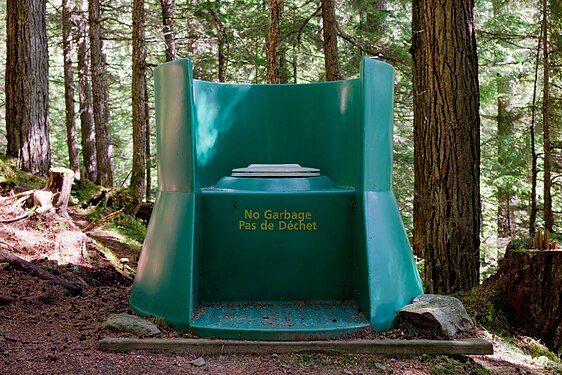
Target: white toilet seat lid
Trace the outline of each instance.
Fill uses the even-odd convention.
[[[232,170],[231,177],[315,177],[320,176],[320,170],[316,168],[303,167],[298,164],[252,164],[244,168],[237,168]]]

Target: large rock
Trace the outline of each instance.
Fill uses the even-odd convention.
[[[445,336],[452,337],[457,333],[469,330],[474,327],[473,323],[460,300],[456,298],[448,296],[427,294],[423,294],[415,298],[412,304],[405,306],[399,313],[400,318],[411,323],[415,326],[424,329],[439,329]]]
[[[111,314],[105,323],[103,323],[103,327],[113,329],[124,332],[128,332],[137,334],[141,334],[147,336],[158,334],[161,332],[156,325],[139,317],[123,313],[119,314]]]

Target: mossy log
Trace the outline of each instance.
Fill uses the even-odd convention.
[[[501,305],[513,326],[520,328],[528,335],[539,339],[553,351],[557,352],[562,349],[562,251],[557,250],[535,251],[531,250],[521,251],[508,251],[499,266],[498,273],[501,297]]]

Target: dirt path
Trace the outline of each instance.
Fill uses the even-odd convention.
[[[0,305],[0,374],[235,374],[378,374],[382,373],[403,374],[482,374],[488,369],[500,374],[533,373],[546,373],[540,364],[516,359],[507,355],[462,357],[457,358],[421,356],[404,358],[367,355],[292,354],[278,355],[221,355],[204,357],[205,365],[199,368],[189,363],[198,356],[134,352],[121,354],[101,352],[97,348],[98,339],[107,336],[126,336],[122,333],[105,331],[101,325],[111,313],[128,312],[128,295],[131,282],[118,273],[99,251],[93,237],[120,255],[136,259],[136,255],[124,244],[104,231],[91,233],[85,248],[72,248],[67,245],[77,238],[83,238],[83,234],[73,226],[58,219],[50,220],[32,218],[9,224],[0,224],[0,238],[18,249],[18,255],[58,275],[81,285],[84,292],[83,296],[72,297],[62,287],[12,269],[0,270],[0,297],[8,297],[16,301],[5,305]],[[82,227],[90,221],[74,214],[76,227]],[[161,337],[184,337],[188,336],[175,332],[164,332]],[[0,207],[0,218],[11,215]]]

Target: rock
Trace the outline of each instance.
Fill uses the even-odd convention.
[[[343,372],[343,374],[349,375],[353,375],[353,372],[350,371],[346,369],[344,369]]]
[[[196,359],[191,361],[190,364],[197,367],[201,367],[205,365],[206,363],[206,361],[201,357],[200,357]]]
[[[105,328],[115,329],[115,330],[150,336],[157,334],[161,332],[156,325],[139,317],[127,314],[122,313],[120,314],[114,314],[110,315],[106,322],[101,325]]]
[[[383,370],[382,371],[386,370],[386,366],[384,364],[380,363],[376,362],[378,363],[374,363],[374,367],[379,370]]]
[[[457,333],[469,330],[474,327],[473,323],[460,300],[456,298],[448,296],[427,294],[423,294],[415,298],[412,304],[406,306],[398,312],[400,318],[412,324],[416,327],[424,329],[439,329],[445,336],[452,337]]]

